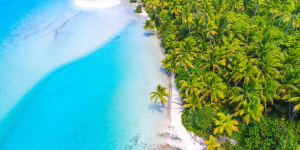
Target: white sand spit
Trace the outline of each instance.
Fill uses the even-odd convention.
[[[73,3],[76,6],[81,8],[92,9],[103,9],[108,8],[122,4],[121,3],[121,1],[117,0],[74,0]]]

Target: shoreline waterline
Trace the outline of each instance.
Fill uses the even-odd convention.
[[[198,137],[192,133],[186,130],[181,121],[181,116],[183,112],[184,109],[180,95],[175,83],[175,74],[169,72],[165,74],[169,75],[168,76],[168,86],[166,86],[168,91],[170,95],[168,99],[168,105],[166,109],[168,109],[167,114],[166,123],[163,127],[158,130],[158,131],[163,138],[161,140],[163,141],[159,144],[161,145],[166,149],[180,149],[197,150],[201,150],[207,147],[204,143],[204,139]],[[147,20],[150,18],[149,17],[143,6],[142,9],[142,13],[136,15],[143,17],[143,19]],[[159,34],[156,32],[154,32],[153,35],[159,42],[160,44]],[[164,49],[161,45],[161,53],[165,58]],[[134,3],[130,5],[134,8],[138,6]]]

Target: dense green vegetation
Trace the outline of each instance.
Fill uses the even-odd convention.
[[[138,1],[136,0],[130,0],[130,3],[136,3]]]
[[[209,137],[209,133],[212,133],[214,129],[214,127],[213,129],[214,123],[213,119],[216,115],[216,111],[212,108],[206,106],[201,109],[199,109],[196,111],[188,109],[185,110],[182,115],[182,122],[186,129],[193,132],[197,135],[201,137],[205,137],[207,138]]]
[[[142,13],[142,6],[140,5],[138,5],[135,10],[135,13]]]
[[[291,125],[287,122],[268,118],[263,118],[261,122],[255,122],[247,127],[243,133],[243,134],[240,139],[239,138],[241,144],[246,148],[244,149],[268,149],[272,150],[277,149],[283,150],[285,149],[289,149],[294,150],[297,146],[297,142],[300,138],[296,136],[298,134],[294,134],[293,125]]]
[[[235,139],[239,143],[233,147],[227,142],[222,145],[228,149],[295,149],[299,143],[299,135],[300,83],[300,0],[142,0],[146,5],[146,10],[150,17],[145,24],[145,28],[159,33],[165,50],[166,56],[163,61],[163,66],[176,75],[176,84],[179,89],[186,109],[182,116],[184,126],[198,135],[206,137],[208,141],[213,142],[214,138],[208,136],[213,134],[217,138],[221,135]],[[209,115],[207,107],[213,108],[217,115]]]

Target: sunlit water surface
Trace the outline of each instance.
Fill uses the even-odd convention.
[[[163,109],[153,105],[148,100],[149,94],[159,82],[166,85],[167,78],[160,69],[161,54],[159,44],[155,38],[142,29],[143,21],[129,12],[133,11],[125,4],[120,4],[116,1],[92,0],[102,7],[91,7],[82,0],[78,2],[65,0],[0,0],[0,64],[0,150],[48,150],[59,149],[70,150],[129,149],[151,149],[156,142],[157,130],[160,120],[166,114]]]

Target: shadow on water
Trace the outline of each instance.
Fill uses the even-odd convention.
[[[149,37],[155,35],[155,33],[148,31],[144,33],[144,36]]]
[[[164,74],[168,76],[172,75],[171,74],[171,72],[167,70],[168,69],[164,67],[160,67],[160,71]]]
[[[148,108],[151,110],[153,111],[151,112],[157,111],[155,112],[163,113],[163,109],[166,109],[162,106],[157,104],[150,104]]]
[[[124,150],[156,150],[160,149],[158,147],[158,145],[152,144],[147,143],[140,140],[141,139],[141,135],[139,134],[136,135],[130,139],[128,143],[125,145]]]

